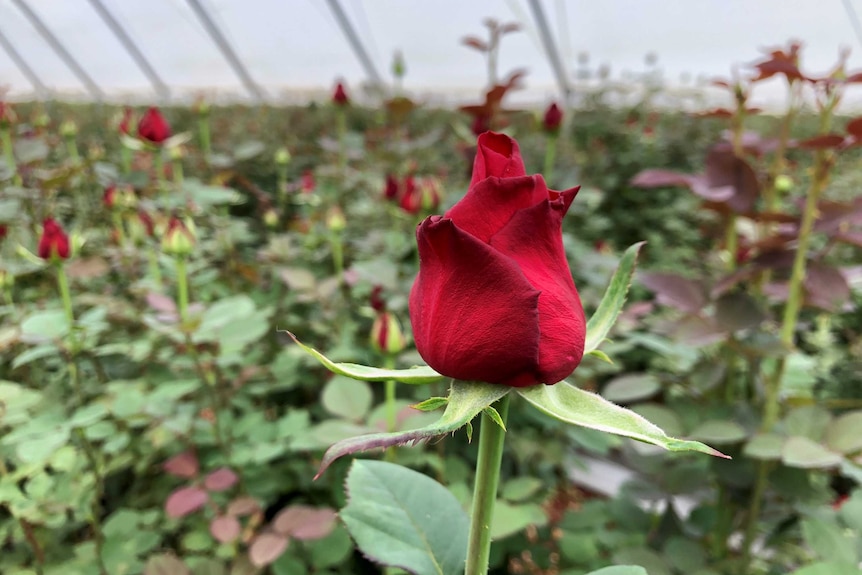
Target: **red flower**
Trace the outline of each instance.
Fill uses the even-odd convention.
[[[150,107],[140,120],[138,126],[138,136],[143,139],[155,144],[161,144],[171,136],[171,127],[156,107]]]
[[[332,98],[333,103],[339,106],[345,106],[349,104],[349,98],[345,90],[343,83],[339,82],[336,87],[334,92]]]
[[[301,177],[301,189],[303,193],[308,194],[314,192],[316,185],[314,174],[311,170],[306,170]]]
[[[391,174],[387,174],[385,186],[384,191],[384,197],[388,200],[394,200],[398,198],[400,190],[399,184],[396,177]]]
[[[0,240],[1,240],[5,239],[8,233],[8,229],[7,225],[3,224],[0,224]]]
[[[46,218],[43,223],[43,231],[39,241],[37,253],[44,260],[61,259],[67,259],[70,254],[69,238],[59,224],[52,218]]]
[[[132,109],[129,107],[125,107],[124,110],[122,119],[118,125],[118,129],[121,134],[130,135],[130,126],[132,118]]]
[[[383,287],[379,285],[375,285],[369,297],[369,302],[371,306],[376,312],[380,313],[385,311],[386,305],[382,297]]]
[[[542,176],[527,176],[517,143],[505,135],[489,132],[479,137],[471,184],[465,197],[443,216],[430,216],[416,229],[421,266],[410,296],[410,313],[417,350],[430,366],[444,375],[463,380],[475,380],[517,387],[557,383],[572,373],[582,360],[587,323],[563,248],[561,222],[579,188],[559,192],[548,190]]]
[[[411,175],[405,180],[404,187],[404,191],[401,197],[400,204],[401,208],[411,214],[417,214],[423,211],[428,212],[435,211],[439,205],[440,201],[439,181],[435,178],[431,177],[425,177],[414,179]]]
[[[107,187],[104,191],[102,200],[105,207],[110,208],[114,206],[116,199],[116,186],[112,184]]]
[[[547,109],[544,115],[543,122],[543,127],[546,132],[550,134],[558,134],[563,118],[563,113],[556,103],[552,103]]]

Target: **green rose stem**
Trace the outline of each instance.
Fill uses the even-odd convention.
[[[94,480],[94,491],[89,520],[94,537],[95,553],[100,575],[108,575],[102,556],[104,538],[101,526],[101,506],[100,502],[104,491],[104,482],[96,452],[84,433],[82,429],[75,429],[74,433],[79,440],[92,471]],[[71,347],[67,363],[70,376],[70,384],[76,396],[78,407],[83,406],[85,401],[84,394],[76,361],[78,343],[75,334],[75,322],[68,280],[62,260],[57,259],[54,263],[57,275],[57,282],[66,317],[69,324]]]
[[[159,147],[153,152],[154,160],[154,164],[156,175],[156,180],[158,192],[161,193],[164,187],[164,167],[163,150]]]
[[[76,143],[76,139],[74,135],[70,135],[65,137],[65,142],[68,154],[71,160],[76,164],[80,162],[80,155]]]
[[[11,129],[8,127],[0,128],[0,143],[2,143],[3,153],[6,163],[13,172],[17,173],[17,166],[15,161],[11,136]]]
[[[546,142],[546,147],[545,151],[543,175],[549,186],[552,177],[556,154],[558,140],[560,136],[556,133],[548,135]]]
[[[797,241],[797,246],[788,287],[788,298],[785,305],[780,333],[781,342],[786,349],[792,349],[794,345],[795,333],[803,301],[803,285],[806,273],[806,263],[814,224],[818,215],[817,204],[828,182],[832,161],[831,154],[825,150],[817,150],[815,157],[812,182],[808,191]],[[745,566],[750,562],[751,550],[757,530],[757,521],[759,517],[767,485],[770,468],[769,462],[762,462],[759,466],[751,499],[743,548],[743,558]],[[774,371],[766,380],[762,426],[762,431],[771,431],[778,420],[780,413],[780,388],[786,365],[786,355],[782,355],[776,362]],[[832,112],[837,102],[833,100],[830,104],[824,107],[820,116],[820,134],[827,134],[831,126]]]
[[[470,533],[469,535],[465,575],[486,575],[488,570],[491,540],[491,525],[497,493],[504,442],[506,432],[488,416],[483,413],[479,436],[479,448],[472,505]],[[507,417],[510,397],[506,395],[494,405],[505,425]]]
[[[209,112],[205,113],[199,113],[198,118],[198,128],[201,150],[205,158],[209,158],[211,151],[211,135],[209,117]]]
[[[189,293],[188,290],[188,276],[185,256],[180,255],[175,258],[177,285],[178,311],[181,324],[185,327],[188,317]]]
[[[338,164],[340,172],[343,174],[346,168],[347,159],[346,146],[346,115],[344,106],[336,106],[336,124],[338,144]]]
[[[121,165],[123,173],[127,175],[131,173],[132,159],[132,150],[122,143],[121,148]]]

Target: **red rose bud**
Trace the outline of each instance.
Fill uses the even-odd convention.
[[[332,98],[333,103],[339,106],[345,106],[349,104],[349,99],[344,87],[343,83],[339,82],[336,87],[334,92]]]
[[[437,178],[429,177],[415,178],[409,176],[405,182],[405,190],[400,202],[400,206],[409,213],[413,214],[417,214],[421,212],[434,212],[439,205],[440,201],[440,184]]]
[[[397,318],[391,313],[384,311],[377,316],[373,324],[370,337],[371,343],[373,348],[380,353],[391,355],[400,353],[406,346],[406,340],[399,322]]]
[[[479,137],[478,136],[490,129],[490,118],[486,115],[482,114],[474,117],[473,122],[471,126],[471,130],[475,136]]]
[[[132,109],[129,107],[125,107],[123,113],[122,119],[118,125],[118,129],[121,134],[129,135],[130,134],[132,115]]]
[[[579,188],[559,192],[548,189],[541,176],[527,176],[516,140],[490,131],[479,137],[471,184],[464,198],[442,216],[430,216],[416,229],[421,267],[410,294],[410,313],[417,351],[432,368],[448,377],[519,387],[541,384],[555,384],[570,375],[581,362],[585,345],[586,323],[584,313],[563,248],[561,222]]]
[[[4,224],[0,224],[0,240],[1,240],[5,239],[8,234],[8,226]]]
[[[563,117],[563,113],[556,103],[552,103],[545,112],[543,120],[543,126],[545,131],[549,134],[556,135],[559,131]]]
[[[193,224],[189,225],[178,217],[173,216],[169,222],[166,232],[162,239],[162,251],[168,255],[179,256],[187,256],[192,252],[196,242],[196,237]]]
[[[171,136],[171,129],[168,123],[156,107],[150,107],[140,120],[138,126],[138,136],[143,139],[155,144],[161,144]]]
[[[371,293],[369,298],[369,302],[371,306],[375,311],[379,313],[385,311],[386,307],[385,303],[381,296],[383,289],[381,285],[375,285]]]
[[[385,186],[384,191],[384,197],[388,200],[394,200],[398,198],[400,189],[398,182],[394,175],[387,173]]]
[[[108,208],[113,208],[115,204],[116,192],[116,185],[111,185],[104,189],[102,201],[104,206]]]
[[[70,245],[68,237],[60,225],[52,218],[46,218],[43,223],[43,231],[39,240],[37,252],[39,257],[46,260],[68,259],[70,252]]]
[[[138,210],[136,214],[130,216],[126,219],[129,236],[136,245],[143,245],[148,238],[154,236],[154,222],[147,212],[143,210]]]
[[[312,171],[309,170],[304,172],[301,178],[301,189],[303,193],[308,194],[313,193],[316,187],[316,182]]]

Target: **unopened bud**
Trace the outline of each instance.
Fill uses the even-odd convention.
[[[327,211],[326,224],[328,229],[333,232],[338,233],[344,230],[346,226],[346,219],[342,210],[337,206],[333,206]]]
[[[406,73],[406,65],[404,60],[403,53],[399,50],[394,53],[392,65],[392,72],[395,77],[400,79],[404,77]]]
[[[291,156],[288,150],[284,147],[280,147],[275,153],[274,158],[275,163],[280,166],[287,166],[291,159]]]
[[[64,138],[71,138],[76,136],[78,132],[77,126],[75,122],[71,120],[67,120],[61,123],[59,130],[61,134]]]
[[[184,157],[185,154],[182,146],[174,146],[169,148],[169,153],[171,160],[175,161],[180,160]]]
[[[267,209],[263,216],[263,220],[266,226],[271,229],[275,228],[278,224],[279,220],[279,216],[277,212],[274,208],[270,207],[271,208]]]
[[[194,229],[194,224],[189,220],[184,221],[175,216],[170,219],[166,232],[162,240],[162,251],[168,255],[179,256],[183,257],[191,254],[196,243],[196,235]]]
[[[383,354],[394,355],[400,353],[406,346],[406,339],[403,333],[400,323],[394,314],[387,312],[379,313],[373,324],[370,338],[372,346],[375,350]]]
[[[791,177],[783,174],[776,176],[774,184],[776,190],[783,192],[787,192],[792,188],[794,183]]]
[[[14,285],[15,281],[15,277],[12,273],[5,269],[0,268],[0,290],[4,290],[11,289]]]

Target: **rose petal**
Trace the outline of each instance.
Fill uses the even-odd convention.
[[[522,177],[501,179],[496,177],[487,178],[472,186],[463,199],[446,212],[445,217],[453,220],[459,229],[472,235],[484,243],[488,243],[491,237],[504,227],[518,211],[545,201],[549,198],[549,192],[542,178],[538,176],[524,176]]]
[[[478,182],[488,177],[514,177],[526,175],[526,170],[516,141],[503,134],[492,132],[486,132],[478,136],[476,157],[474,161],[472,177],[470,187],[471,188]]]
[[[507,384],[534,370],[537,361],[539,336],[537,307],[539,295],[513,261],[461,230],[449,219],[432,216],[420,224],[417,234],[421,266],[410,295],[410,312],[417,351],[432,368],[445,375],[458,379]]]
[[[571,374],[582,360],[586,330],[586,322],[583,309],[568,264],[562,242],[561,227],[562,219],[579,189],[575,188],[562,193],[556,200],[542,203],[520,211],[513,217],[508,225],[491,239],[491,246],[515,261],[533,287],[541,292],[538,303],[540,335],[538,362],[535,373],[537,380],[523,385],[539,383],[555,384]]]

